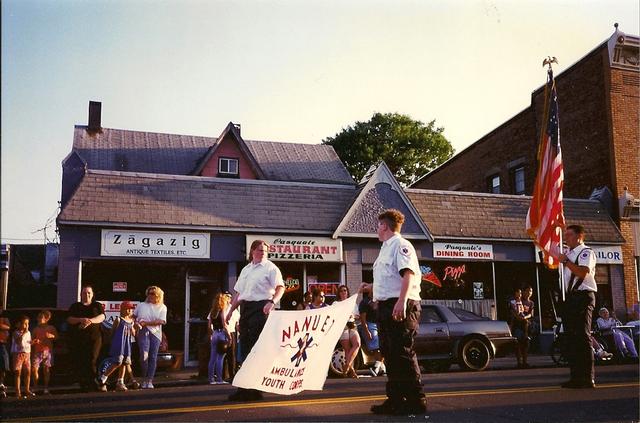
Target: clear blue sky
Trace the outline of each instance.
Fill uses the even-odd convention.
[[[39,242],[43,233],[32,234],[54,216],[61,191],[61,162],[71,149],[74,124],[86,124],[89,99],[101,101],[103,127],[217,137],[229,121],[242,124],[243,137],[250,139],[318,143],[358,120],[367,120],[375,112],[400,112],[425,122],[435,119],[458,152],[529,105],[531,92],[545,82],[542,58],[553,54],[561,61],[555,72],[561,72],[610,36],[617,21],[622,31],[639,34],[638,0],[441,1],[371,0],[308,1],[84,0],[2,0],[1,242]],[[53,238],[54,223],[50,223],[48,238]]]

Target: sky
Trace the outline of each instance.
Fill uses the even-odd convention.
[[[541,61],[549,55],[558,57],[557,75],[611,36],[616,21],[623,32],[639,35],[639,2],[635,0],[511,0],[507,1],[463,0],[440,1],[432,0],[215,1],[195,0],[5,0],[1,1],[1,203],[0,232],[3,243],[40,243],[55,240],[55,221],[61,189],[61,162],[71,150],[74,125],[86,125],[89,101],[102,101],[102,127],[217,137],[229,122],[240,123],[244,139],[318,143],[357,121],[366,121],[376,112],[398,112],[426,123],[433,120],[458,152],[530,105],[530,93],[545,83],[546,74]]]

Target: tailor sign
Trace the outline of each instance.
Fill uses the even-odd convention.
[[[481,260],[494,260],[492,245],[486,244],[473,244],[451,243],[433,243],[433,255],[434,259],[458,259]]]
[[[596,253],[596,264],[623,264],[622,250],[621,246],[599,246],[587,245]],[[536,245],[536,262],[540,263],[540,250]]]
[[[101,239],[101,256],[132,257],[161,258],[190,259],[210,259],[209,234],[205,233],[170,232],[143,232],[120,230],[111,230],[103,229]]]
[[[318,262],[342,262],[342,241],[329,238],[311,237],[275,236],[253,235],[246,235],[246,250],[248,255],[252,241],[260,239],[266,242],[268,246],[268,259],[274,261],[295,261]]]

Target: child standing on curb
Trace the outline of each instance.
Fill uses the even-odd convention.
[[[43,370],[43,395],[49,395],[48,389],[50,377],[50,370],[53,363],[53,340],[57,338],[58,334],[54,326],[47,324],[51,318],[51,312],[47,310],[43,310],[38,315],[38,326],[33,331],[33,339],[32,343],[34,351],[32,362],[32,368],[34,388],[38,385],[39,377],[39,368],[42,363]]]
[[[29,317],[23,316],[16,322],[16,329],[13,334],[11,350],[13,362],[14,379],[16,394],[16,398],[22,398],[21,389],[21,375],[24,374],[24,387],[25,385],[24,399],[36,395],[30,389],[31,342],[31,334],[29,331]]]
[[[131,365],[132,345],[132,340],[139,326],[134,320],[133,316],[133,312],[136,306],[129,301],[123,301],[120,306],[120,317],[113,322],[112,335],[109,357],[103,361],[98,370],[99,374],[96,382],[100,391],[107,391],[106,383],[108,378],[114,371],[118,369],[118,378],[115,389],[117,391],[127,391],[124,379],[127,368]]]

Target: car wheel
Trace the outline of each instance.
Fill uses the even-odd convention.
[[[460,366],[466,370],[479,371],[483,370],[488,366],[490,359],[490,354],[486,345],[482,340],[475,338],[465,341],[461,348],[460,357]]]
[[[345,363],[345,354],[343,349],[341,346],[337,346],[334,350],[331,359],[329,369],[331,375],[338,376],[342,375],[342,373]]]

